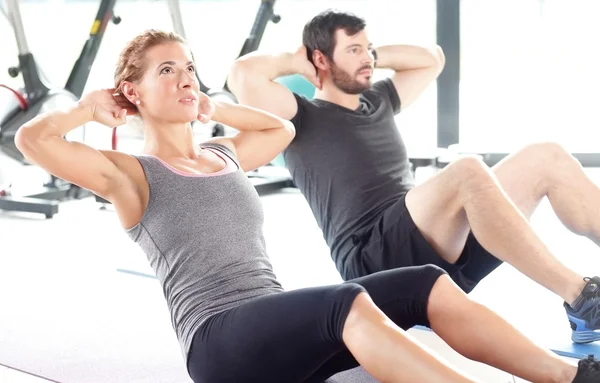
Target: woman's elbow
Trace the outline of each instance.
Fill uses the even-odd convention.
[[[286,120],[283,120],[283,125],[282,129],[285,135],[287,142],[289,143],[294,139],[296,132],[294,124],[290,121]]]
[[[19,128],[16,133],[14,137],[14,143],[16,147],[23,155],[27,160],[31,160],[31,156],[35,151],[35,144],[36,138],[32,134],[30,130],[24,125]]]
[[[436,44],[434,54],[437,62],[437,66],[440,73],[443,69],[444,69],[446,61],[445,55],[441,46],[437,45]]]
[[[284,128],[289,135],[293,138],[295,136],[296,130],[294,125],[291,121],[285,120],[284,121]]]

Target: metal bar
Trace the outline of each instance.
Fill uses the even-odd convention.
[[[582,167],[589,168],[593,168],[600,167],[600,153],[570,153],[581,163]],[[489,166],[494,166],[510,154],[508,153],[480,153],[483,157],[484,162]]]
[[[6,10],[6,4],[5,6],[4,1],[0,0],[0,11],[9,22],[10,23],[11,23],[10,19]]]
[[[249,176],[249,178],[255,189],[260,196],[266,195],[272,193],[279,191],[284,188],[295,188],[293,181],[288,177],[264,177],[266,178]]]
[[[42,199],[23,197],[0,197],[0,210],[27,212],[44,214],[47,218],[51,218],[58,213],[58,201],[50,201]]]
[[[46,187],[41,191],[37,193],[29,195],[27,197],[31,198],[50,200],[81,199],[92,195],[92,193],[87,190],[74,185],[69,183],[66,183],[61,185],[50,187]]]
[[[445,67],[437,81],[437,146],[440,148],[446,148],[451,145],[459,142],[459,95],[460,73],[460,0],[437,0],[437,43],[444,51],[446,59]]]
[[[582,167],[587,168],[600,168],[600,153],[571,153],[572,156],[579,161]],[[484,163],[490,167],[494,166],[512,153],[478,152],[469,151],[470,154],[475,154],[480,155]],[[438,156],[436,160],[436,167],[443,168],[460,155],[460,151],[459,153],[450,154],[446,156]]]
[[[12,25],[14,32],[17,44],[18,50],[20,55],[25,55],[29,53],[29,50],[27,42],[19,6],[19,0],[6,0],[7,4],[8,12],[8,16],[9,20]]]
[[[182,37],[186,39],[185,29],[183,24],[182,15],[180,7],[179,0],[167,0],[167,3],[173,26],[175,32]]]
[[[179,0],[167,0],[167,4],[168,8],[171,18],[173,26],[173,30],[182,37],[187,40],[185,29],[183,22],[181,10]],[[200,91],[206,93],[211,89],[205,84],[204,84],[200,78],[199,74],[196,70],[196,77],[199,83]],[[193,52],[192,55],[193,58]]]
[[[113,10],[116,0],[102,0],[96,16],[92,25],[88,39],[85,44],[80,55],[75,64],[65,85],[65,89],[74,94],[77,98],[81,97],[90,73],[92,65],[96,57],[98,51],[105,31],[108,24],[111,20],[113,16]]]
[[[255,21],[252,27],[250,34],[246,40],[240,52],[239,57],[240,57],[248,53],[256,51],[259,46],[265,30],[266,26],[273,16],[274,14],[274,8],[275,0],[262,0],[261,4],[255,18]]]

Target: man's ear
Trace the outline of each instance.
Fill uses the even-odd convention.
[[[315,49],[312,54],[312,58],[314,65],[317,69],[324,70],[329,70],[330,66],[329,61],[325,54],[320,51]]]

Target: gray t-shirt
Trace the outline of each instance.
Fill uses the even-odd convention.
[[[395,116],[400,110],[400,100],[391,79],[384,79],[373,84],[371,88],[360,95],[360,106],[356,111],[321,100],[310,100],[295,94],[299,110],[292,120],[296,128],[296,137],[284,152],[284,159],[295,184],[306,198],[328,245],[338,270],[346,270],[346,260],[349,250],[353,247],[352,236],[361,234],[369,228],[386,208],[395,202],[405,192],[415,185],[405,146],[395,122]]]
[[[178,171],[156,157],[144,155],[137,156],[144,170],[150,188],[150,198],[145,212],[140,222],[126,231],[132,240],[138,243],[144,251],[161,284],[171,316],[171,320],[186,361],[193,337],[199,326],[210,316],[246,302],[256,297],[283,291],[281,284],[277,280],[267,255],[263,233],[264,214],[261,201],[255,189],[239,166],[233,153],[226,146],[204,143],[203,148],[211,150],[222,158],[227,165],[222,171],[208,175],[194,175]]]

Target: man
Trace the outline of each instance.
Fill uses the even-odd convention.
[[[558,145],[549,143],[531,145],[508,157],[491,169],[474,157],[461,158],[422,184],[415,186],[404,144],[395,123],[394,116],[409,106],[437,77],[444,67],[444,56],[440,47],[431,48],[403,45],[375,47],[369,42],[364,20],[349,13],[328,10],[314,17],[303,29],[303,46],[297,52],[271,55],[256,52],[236,60],[229,78],[229,85],[241,103],[260,108],[292,121],[296,127],[296,137],[284,153],[284,159],[296,185],[307,199],[329,246],[339,272],[345,280],[382,270],[415,265],[434,264],[446,270],[467,294],[486,276],[504,261],[509,263],[526,275],[562,297],[573,332],[573,342],[584,343],[600,339],[599,277],[584,278],[560,263],[533,231],[528,220],[543,197],[548,197],[559,218],[571,230],[600,243],[600,190],[585,176],[579,163]],[[295,94],[273,80],[287,74],[301,74],[317,87],[313,101]],[[373,83],[371,78],[374,67],[394,70],[392,77]]]

